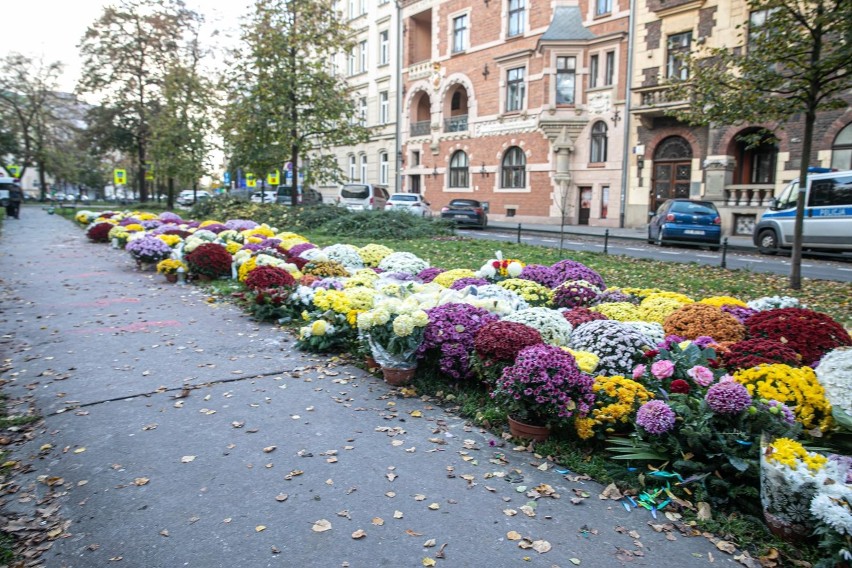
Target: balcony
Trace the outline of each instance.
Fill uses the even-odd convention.
[[[676,96],[668,85],[654,85],[656,86],[635,88],[633,91],[638,97],[637,104],[633,107],[632,112],[643,117],[658,117],[666,115],[667,111],[679,110],[688,108],[689,100],[680,96]]]
[[[775,184],[744,184],[742,185],[731,185],[725,186],[725,205],[729,206],[752,207],[765,207],[769,205],[769,200],[774,196]]]
[[[433,70],[433,64],[431,60],[425,60],[412,64],[407,68],[408,78],[409,82],[429,77]]]
[[[444,132],[463,132],[468,130],[468,115],[459,115],[444,119]]]
[[[409,137],[427,136],[430,134],[431,128],[431,120],[424,120],[410,123],[410,130]]]

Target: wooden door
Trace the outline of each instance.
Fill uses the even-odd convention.
[[[592,187],[579,187],[579,206],[578,225],[588,225],[589,221],[592,201]]]

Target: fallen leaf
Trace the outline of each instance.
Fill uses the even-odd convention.
[[[569,560],[572,564],[576,565],[580,565],[581,562],[580,559],[576,558],[570,558]]]
[[[160,535],[165,537],[169,537],[169,531],[165,529],[159,532]]]
[[[278,494],[275,498],[277,502],[283,502],[287,500],[289,496],[285,493],[280,493],[282,494]]]
[[[506,536],[508,540],[513,541],[522,539],[522,535],[515,531],[509,531]]]
[[[551,550],[551,545],[548,541],[542,540],[537,540],[532,543],[532,549],[541,554],[545,553]]]
[[[432,567],[436,566],[436,561],[433,559],[428,557],[424,557],[422,561],[422,565],[425,567]]]
[[[732,554],[736,551],[736,547],[730,542],[721,540],[716,543],[716,547],[720,550],[727,553]]]
[[[384,520],[382,518],[376,517],[371,520],[372,524],[378,526],[383,526],[384,522]]]
[[[616,483],[612,483],[603,490],[599,496],[600,499],[606,499],[617,500],[622,499],[623,495],[618,489],[615,484]]]
[[[76,454],[82,453],[86,451],[86,448],[84,447],[79,447],[81,448],[77,448],[72,452]]]
[[[422,412],[418,410],[414,410],[414,411],[409,412],[410,416],[417,418],[422,417]]]
[[[332,527],[331,522],[325,519],[322,519],[317,521],[313,524],[312,529],[315,532],[324,532],[330,530]]]
[[[428,506],[428,508],[431,510],[438,510],[440,509],[440,505],[437,503],[433,503]]]
[[[422,533],[418,533],[412,530],[412,529],[408,529],[404,532],[410,536],[422,536]]]
[[[195,460],[197,456],[192,455],[182,456],[181,461],[183,463],[189,463]]]
[[[396,478],[399,476],[392,472],[386,474],[387,479],[392,482]]]
[[[426,496],[421,494],[417,494],[414,496],[414,500],[417,501],[422,501],[426,499]]]
[[[402,512],[397,510],[397,511],[394,512],[393,516],[395,519],[399,519],[403,518],[403,514]]]
[[[712,520],[712,515],[711,508],[709,504],[705,502],[698,502],[697,504],[698,510],[697,515],[697,519],[701,521]]]
[[[367,533],[364,530],[360,529],[352,533],[351,537],[356,540],[365,537]]]
[[[505,509],[504,508],[503,513],[508,516],[513,516],[517,515],[517,511],[513,509]]]
[[[436,546],[436,541],[434,538],[426,541],[423,545],[423,547],[428,548]]]
[[[272,445],[264,448],[263,447],[263,452],[266,453],[270,453],[274,451],[277,447],[278,446]]]
[[[265,530],[266,528],[267,527],[263,525],[259,525],[255,527],[255,531],[257,532],[261,532]]]
[[[150,479],[145,477],[141,477],[139,478],[135,478],[133,483],[137,486],[143,486],[149,483]]]

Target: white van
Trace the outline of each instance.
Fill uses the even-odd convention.
[[[385,186],[366,183],[349,183],[342,186],[339,190],[337,201],[338,204],[347,208],[352,211],[375,210],[383,210],[389,198],[389,193]]]
[[[803,225],[802,247],[812,249],[826,249],[836,251],[852,251],[852,170],[810,174],[807,179]],[[780,249],[792,247],[793,243],[796,212],[796,202],[799,190],[799,180],[796,179],[786,186],[777,199],[773,199],[769,208],[761,217],[754,230],[753,241],[761,254],[776,254]]]

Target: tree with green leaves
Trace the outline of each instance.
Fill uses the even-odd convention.
[[[48,149],[48,131],[50,127],[52,105],[55,99],[58,80],[62,70],[60,62],[46,63],[18,53],[12,53],[0,60],[0,106],[3,116],[11,120],[9,132],[14,140],[15,157],[22,167],[18,176],[22,177],[27,169],[34,166],[38,168],[41,199],[45,198],[47,185],[46,180]]]
[[[339,177],[337,163],[328,159],[330,147],[366,141],[369,130],[360,124],[355,104],[344,78],[333,73],[332,59],[338,54],[350,52],[354,47],[351,31],[337,12],[331,0],[256,0],[253,12],[243,26],[242,45],[234,54],[234,63],[224,85],[228,98],[222,124],[222,135],[231,153],[230,163],[245,166],[262,178],[270,171],[283,168],[286,162],[291,163],[292,181],[291,192],[292,204],[296,206],[299,168],[309,161],[310,165],[304,177],[306,185]]]
[[[200,20],[196,13],[186,8],[182,0],[121,0],[116,4],[105,7],[103,13],[87,30],[79,46],[83,62],[83,74],[77,89],[82,92],[100,95],[100,104],[114,110],[113,118],[122,122],[120,126],[131,132],[136,172],[135,180],[140,198],[144,203],[148,196],[145,181],[145,171],[152,134],[151,121],[154,110],[161,104],[165,78],[174,61],[186,48],[186,38],[191,37]]]
[[[200,66],[202,54],[197,33],[190,41],[185,54],[175,60],[166,73],[163,85],[163,99],[152,121],[152,137],[151,154],[155,177],[166,182],[168,207],[174,207],[175,192],[174,181],[190,184],[196,191],[198,178],[206,171],[206,161],[211,149],[208,134],[212,128],[211,114],[216,104],[214,86],[201,72]]]
[[[673,97],[691,100],[690,109],[674,113],[678,118],[692,124],[736,125],[741,124],[776,124],[781,128],[803,116],[802,149],[790,281],[790,288],[801,288],[801,264],[804,199],[808,169],[813,157],[814,128],[819,112],[847,108],[849,104],[849,92],[852,86],[852,3],[848,0],[744,0],[752,21],[739,26],[740,45],[701,49],[688,58],[690,77],[687,82],[673,84]],[[767,135],[766,130],[754,136],[752,142],[757,143]]]

